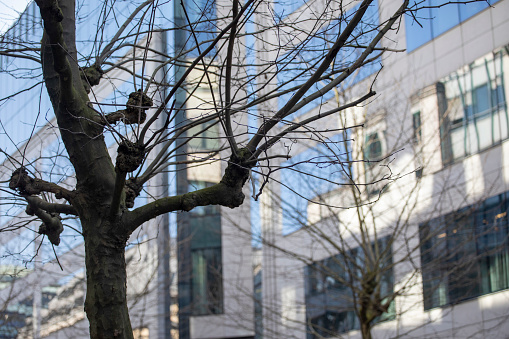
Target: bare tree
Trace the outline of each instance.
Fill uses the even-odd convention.
[[[174,19],[164,17],[163,4],[150,0],[126,7],[116,3],[103,2],[91,11],[99,14],[97,28],[87,41],[80,41],[85,16],[74,0],[36,0],[44,30],[41,41],[23,41],[30,31],[42,29],[24,18],[18,25],[20,34],[11,39],[3,38],[2,54],[8,61],[4,71],[19,79],[22,87],[3,99],[38,88],[48,94],[55,119],[47,118],[56,129],[55,140],[61,140],[65,148],[59,148],[70,160],[70,171],[52,177],[56,164],[43,175],[38,160],[46,157],[27,158],[26,147],[13,154],[6,153],[5,171],[11,171],[9,186],[15,204],[27,205],[25,218],[42,220],[39,230],[56,247],[68,217],[79,219],[84,242],[87,290],[85,305],[92,338],[133,338],[126,296],[126,268],[125,247],[130,236],[146,222],[170,212],[189,211],[201,206],[239,207],[245,201],[244,186],[254,172],[260,176],[262,183],[254,195],[259,196],[265,185],[281,167],[279,160],[289,158],[289,152],[278,153],[296,139],[304,138],[313,144],[323,144],[336,166],[345,159],[331,148],[333,144],[325,135],[354,127],[350,124],[330,128],[321,126],[320,121],[363,103],[376,94],[371,87],[331,109],[313,111],[296,120],[293,114],[310,104],[320,103],[335,88],[348,85],[348,81],[377,61],[381,54],[390,51],[379,44],[384,35],[398,26],[403,15],[416,9],[405,0],[384,22],[373,21],[367,13],[374,1],[366,0],[357,5],[340,2],[316,1],[305,4],[292,14],[291,20],[282,20],[273,3],[251,0],[241,3],[206,2],[199,9],[182,3]],[[192,191],[163,196],[157,193],[152,201],[137,206],[135,200],[150,183],[166,172],[206,164],[212,162],[224,164],[224,173],[215,185]],[[368,325],[389,307],[391,300],[384,297],[377,291],[378,305],[368,301],[360,315],[364,316]],[[97,97],[106,81],[115,87],[114,98],[123,97],[125,108],[114,111]],[[173,53],[155,46],[159,43],[166,46],[161,33],[187,31],[184,41],[176,39]],[[193,152],[196,142],[215,142],[205,153]],[[367,284],[381,279],[382,273],[370,270],[365,275]],[[371,250],[372,242],[366,238],[361,241],[366,251]],[[274,105],[274,98],[287,97],[283,106]],[[18,66],[20,61],[32,63],[30,67]],[[18,222],[4,230],[25,226]],[[109,152],[112,139],[117,152]],[[118,82],[127,73],[130,81]],[[343,175],[352,178],[348,170],[342,169]],[[366,256],[376,264],[380,260]]]

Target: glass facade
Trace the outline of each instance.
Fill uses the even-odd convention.
[[[509,233],[507,213],[509,208],[509,191],[488,199],[478,204],[469,206],[443,216],[430,220],[420,226],[421,248],[421,259],[423,282],[424,310],[454,304],[489,293],[509,288],[509,244],[508,237]]]
[[[339,334],[360,329],[360,325],[357,313],[358,306],[355,305],[359,293],[362,276],[369,260],[366,257],[366,250],[359,247],[348,251],[345,255],[339,254],[314,263],[306,267],[306,312],[308,328],[307,339],[335,337]],[[378,258],[377,262],[382,263],[382,268],[378,270],[380,274],[380,293],[383,299],[393,292],[392,251],[388,244],[388,237],[378,240],[378,246],[371,245],[370,253],[376,253]],[[389,312],[382,315],[376,322],[392,319],[395,311],[394,304],[390,305]]]
[[[201,206],[194,209],[190,212],[189,222],[191,234],[190,235],[191,265],[191,306],[193,315],[219,314],[223,312],[222,262],[221,237],[221,221],[220,208],[217,206]],[[191,181],[189,191],[207,187],[213,185],[213,183]]]
[[[504,81],[504,64],[508,65],[508,57],[506,49],[501,49],[483,57],[444,78],[438,83],[437,88],[439,103],[439,118],[441,122],[442,157],[444,166],[466,156],[482,151],[503,140],[508,138],[508,119],[506,99],[506,91]]]
[[[356,5],[347,11],[339,18],[327,22],[327,27],[311,35],[307,39],[296,46],[289,44],[290,48],[282,46],[282,50],[289,49],[289,51],[278,58],[276,62],[280,65],[276,75],[280,94],[278,101],[278,109],[282,108],[305,82],[316,70],[321,61],[328,52],[329,48],[348,24],[360,5]],[[361,23],[354,29],[353,35],[356,39],[347,42],[336,57],[329,72],[338,72],[352,65],[364,51],[366,47],[376,35],[379,23],[378,10],[378,1],[374,1],[368,8]],[[381,66],[381,60],[377,59],[368,63],[354,72],[341,84],[341,88],[348,88],[379,70]],[[333,98],[335,91],[330,91],[323,96],[311,101],[307,107],[289,116],[287,121]],[[319,90],[325,86],[329,80],[323,79],[312,86],[307,93],[309,94]],[[280,10],[283,15],[289,7],[284,2],[275,8]],[[368,58],[372,58],[377,52],[373,52]],[[282,4],[285,8],[279,8]],[[299,2],[295,2],[294,7]],[[335,78],[334,74],[330,78]]]
[[[414,8],[422,8],[406,16],[406,33],[407,51],[410,52],[430,41],[478,13],[487,8],[499,0],[483,1],[479,1],[468,3],[460,3],[455,1],[439,0],[425,0],[421,1],[417,1],[413,4]]]
[[[283,221],[282,230],[284,235],[288,234],[297,230],[308,224],[307,211],[307,207],[310,200],[335,189],[346,179],[342,161],[346,161],[343,138],[340,133],[329,138],[324,138],[323,142],[300,153],[293,157],[289,160],[282,163],[281,184],[281,204]]]

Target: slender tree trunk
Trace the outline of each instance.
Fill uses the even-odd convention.
[[[88,230],[85,235],[86,267],[87,275],[87,292],[85,304],[85,309],[90,325],[90,334],[93,339],[113,338],[132,339],[133,335],[128,312],[126,297],[126,272],[125,253],[126,237],[121,235],[123,232],[112,232],[111,224],[102,220],[98,220],[83,228]],[[94,224],[98,226],[93,228]]]

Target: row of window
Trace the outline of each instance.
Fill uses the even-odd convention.
[[[420,225],[421,256],[424,310],[456,304],[479,296],[509,288],[509,191],[487,199],[477,204],[468,206],[454,212],[438,217]],[[306,268],[306,310],[308,329],[308,338],[329,337],[352,330],[357,330],[360,326],[355,305],[356,295],[366,263],[364,250],[359,247],[341,255],[336,255],[314,263]],[[381,262],[381,284],[382,298],[391,294],[393,290],[392,252],[387,246],[388,237],[378,242],[378,252],[383,254]],[[377,321],[391,319],[394,315],[394,307]]]
[[[437,37],[443,33],[454,27],[478,13],[487,8],[498,0],[487,1],[465,2],[442,0],[420,0],[414,2],[413,8],[421,8],[406,17],[406,33],[407,51],[409,52],[414,50]]]
[[[466,156],[479,152],[509,137],[508,126],[509,122],[507,109],[504,79],[504,63],[507,63],[507,50],[503,48],[481,58],[442,79],[437,85],[438,102],[443,104],[439,106],[439,118],[441,123],[442,157],[444,166]]]
[[[507,49],[503,48],[481,58],[442,79],[437,83],[438,111],[440,124],[441,150],[443,165],[447,165],[493,146],[509,137],[509,124],[503,70],[508,58]],[[335,165],[343,159],[342,155],[336,159],[326,156],[332,150],[315,147],[296,156],[283,164],[282,183],[283,234],[287,234],[300,228],[307,223],[307,206],[308,200],[333,189],[342,179],[342,169]],[[384,187],[385,182],[379,182],[383,177],[383,166],[379,163],[387,153],[383,131],[371,131],[365,135],[363,151],[367,193],[371,195],[379,194]],[[420,143],[422,138],[421,114],[419,111],[412,114],[413,138],[414,143]],[[333,152],[340,155],[344,153],[341,138],[331,138],[330,147],[336,147]],[[418,166],[416,173],[417,178],[422,177],[422,167]]]
[[[454,212],[431,220],[420,227],[421,247],[421,258],[424,294],[424,309],[428,309],[457,303],[489,293],[509,288],[509,243],[508,239],[509,231],[507,213],[509,209],[509,191],[488,199],[478,204],[466,207]]]

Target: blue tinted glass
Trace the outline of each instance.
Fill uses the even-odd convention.
[[[431,6],[437,6],[449,3],[439,8],[431,8],[432,26],[432,34],[434,38],[441,34],[445,32],[455,26],[459,24],[460,21],[458,4],[450,4],[450,2],[446,0],[430,0]]]
[[[414,50],[422,45],[483,10],[489,6],[487,1],[481,1],[453,4],[449,4],[450,1],[444,0],[426,0],[421,2],[419,1],[413,6],[420,7],[436,6],[448,4],[439,8],[425,8],[415,11],[415,20],[410,14],[406,18],[406,30],[407,52]],[[494,3],[499,0],[493,0],[489,3]],[[419,24],[414,21],[417,20]],[[456,2],[457,0],[451,1]]]
[[[490,108],[491,104],[490,103],[490,97],[487,83],[474,89],[473,97],[474,96],[475,113],[482,113],[487,112]]]
[[[504,91],[504,87],[499,85],[500,86],[497,86],[495,90],[492,90],[492,101],[494,106],[499,105],[503,105],[505,101]]]
[[[189,54],[189,56],[193,57],[197,56],[208,47],[216,36],[216,20],[215,2],[212,0],[197,0],[195,1],[186,1],[185,4],[187,13],[191,24],[191,28],[194,35],[190,35],[187,39],[186,49],[193,49]],[[199,50],[195,47],[199,45]]]
[[[469,18],[486,8],[488,7],[488,3],[485,1],[476,1],[476,2],[464,4],[459,4],[460,14],[460,21],[464,21]]]
[[[407,43],[407,51],[409,52],[419,47],[427,42],[432,40],[433,36],[432,37],[431,16],[432,18],[431,12],[429,8],[426,8],[418,10],[414,13],[415,18],[408,14],[405,18],[406,37]],[[419,7],[424,6],[430,6],[430,0],[425,0],[423,3],[419,2]]]
[[[304,0],[280,0],[274,2],[274,11],[276,21],[278,22],[285,18],[287,16],[301,7],[306,1]]]
[[[282,167],[288,167],[282,170],[281,177],[282,184],[281,191],[281,202],[283,213],[283,234],[287,234],[297,230],[307,223],[307,208],[309,200],[337,188],[342,181],[343,176],[343,168],[341,163],[344,159],[344,145],[342,141],[342,135],[337,135],[327,140],[327,145],[320,144],[297,155],[282,164]]]
[[[277,75],[280,91],[284,91],[303,84],[316,70],[308,66],[318,64],[328,51],[326,46],[336,40],[358,9],[360,5],[356,5],[347,12],[344,17],[333,21],[325,28],[306,41],[301,49],[296,49],[282,56],[279,61],[280,64],[285,64],[285,68],[281,69]],[[374,1],[368,8],[362,19],[362,23],[355,28],[352,34],[356,39],[350,44],[362,46],[369,45],[378,32],[379,19],[378,12],[378,2]],[[337,70],[349,67],[358,59],[365,49],[361,47],[344,47],[339,52],[334,62],[334,69]],[[357,70],[344,81],[342,87],[348,88],[372,74],[380,69],[382,63],[377,59]],[[322,96],[310,102],[306,108],[289,116],[286,120],[291,120],[294,116],[310,110],[313,106],[317,106],[334,97],[334,92],[330,91]],[[282,109],[297,90],[296,89],[279,97],[278,104],[278,109]],[[317,91],[327,85],[328,81],[321,81],[316,83],[308,90],[307,95]],[[373,58],[378,52],[374,51],[367,59]]]

